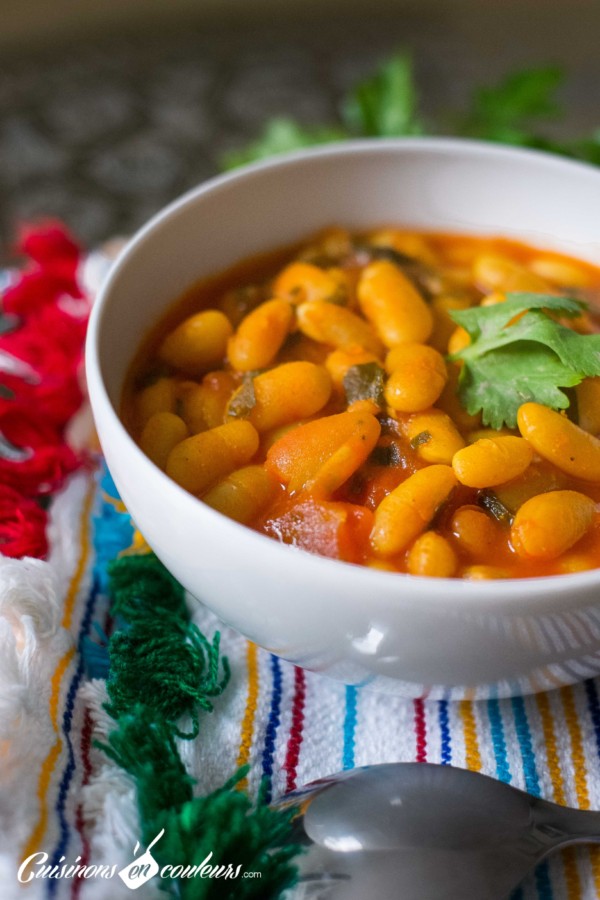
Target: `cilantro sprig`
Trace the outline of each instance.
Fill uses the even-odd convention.
[[[580,315],[587,305],[573,298],[531,293],[509,293],[505,302],[486,307],[479,307],[451,312],[452,319],[467,331],[471,340],[469,345],[450,357],[453,361],[462,361],[458,390],[460,401],[470,414],[481,412],[483,423],[497,429],[504,425],[515,427],[519,405],[532,400],[555,409],[567,409],[571,400],[562,388],[572,388],[587,377],[600,375],[600,335],[582,335],[557,321],[555,317],[572,318]]]
[[[452,111],[445,122],[426,121],[421,110],[421,99],[411,55],[405,52],[398,52],[382,63],[370,77],[362,81],[341,98],[336,121],[324,124],[305,125],[286,115],[267,122],[261,135],[247,147],[229,153],[223,161],[224,168],[229,168],[282,153],[315,145],[357,137],[398,137],[423,134],[457,134],[506,144],[536,148],[600,165],[600,129],[573,141],[557,141],[543,131],[544,121],[561,117],[563,110],[558,98],[565,74],[556,66],[544,66],[510,73],[496,85],[476,87],[465,110]]]

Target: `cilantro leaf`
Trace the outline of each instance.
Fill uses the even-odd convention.
[[[569,398],[560,388],[574,386],[582,379],[558,359],[552,351],[538,344],[521,342],[491,351],[463,366],[459,379],[459,396],[462,404],[471,415],[481,411],[484,425],[497,429],[505,424],[509,427],[515,427],[518,408],[524,403],[534,401],[556,409],[566,409],[569,405]]]
[[[382,65],[373,77],[357,86],[346,99],[342,106],[342,118],[351,132],[363,136],[392,137],[423,134],[425,129],[418,115],[418,97],[414,76],[412,60],[408,54],[400,53],[395,55]]]
[[[284,153],[315,145],[333,142],[347,138],[348,134],[340,128],[325,126],[309,128],[301,125],[292,119],[283,117],[274,119],[267,123],[261,136],[244,149],[233,151],[226,155],[222,161],[224,169],[232,169],[245,164]]]
[[[488,307],[479,307],[451,312],[452,318],[468,332],[472,342],[450,359],[463,361],[458,388],[459,398],[469,413],[475,414],[481,411],[484,424],[498,429],[505,423],[510,427],[515,427],[518,407],[525,402],[534,401],[555,409],[566,409],[569,405],[569,399],[562,389],[576,386],[584,377],[600,375],[600,335],[581,335],[552,318],[550,312],[568,317],[577,316],[586,305],[572,298],[538,294],[516,293],[508,294],[505,302]]]
[[[563,80],[563,73],[558,67],[543,67],[514,73],[505,78],[498,86],[476,89],[471,102],[471,109],[461,129],[464,134],[488,140],[527,146],[544,146],[547,142],[531,131],[531,120],[556,116],[560,110],[555,97],[556,92]]]
[[[452,311],[452,318],[468,332],[472,340],[490,338],[492,347],[498,346],[501,334],[508,334],[503,330],[514,318],[523,313],[538,309],[547,309],[564,316],[573,317],[579,315],[585,307],[584,303],[573,298],[551,295],[520,292],[507,294],[507,301],[487,307],[474,307],[464,310]]]

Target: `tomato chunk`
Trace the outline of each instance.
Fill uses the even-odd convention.
[[[309,498],[300,502],[282,505],[277,512],[264,520],[259,530],[280,541],[323,556],[358,563],[363,559],[364,548],[368,546],[368,535],[373,523],[373,514],[367,508],[343,502],[319,500]]]

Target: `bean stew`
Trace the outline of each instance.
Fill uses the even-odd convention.
[[[600,324],[600,269],[578,260],[504,239],[411,232],[390,227],[358,235],[334,227],[295,247],[250,260],[191,288],[145,338],[129,372],[121,410],[125,424],[146,455],[181,486],[218,511],[278,541],[328,557],[379,569],[424,576],[486,579],[564,574],[600,567]]]

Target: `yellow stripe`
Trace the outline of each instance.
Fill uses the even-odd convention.
[[[80,517],[80,555],[70,583],[65,602],[63,617],[61,624],[66,630],[70,627],[76,600],[81,581],[86,568],[90,552],[90,521],[95,491],[95,484],[92,478],[89,482]]]
[[[584,750],[583,739],[576,708],[574,690],[570,687],[563,687],[560,692],[564,710],[567,727],[570,736],[572,765],[571,765],[578,804],[581,809],[590,809],[586,760]],[[600,852],[598,848],[590,848],[589,853],[595,888],[597,895],[600,896]]]
[[[586,762],[581,731],[578,720],[573,691],[571,687],[563,687],[560,692],[565,714],[566,721],[571,743],[572,770],[578,803],[581,809],[589,809],[590,804],[587,781]]]
[[[598,896],[600,896],[600,847],[590,847],[589,849],[591,866],[594,880],[594,885]]]
[[[466,761],[466,765],[469,770],[480,771],[482,766],[474,711],[474,704],[470,701],[464,700],[459,702],[459,711],[463,726],[465,746]]]
[[[37,794],[40,804],[40,811],[37,823],[25,847],[22,859],[37,851],[45,833],[48,818],[47,795],[53,771],[62,750],[62,741],[60,737],[58,720],[61,682],[75,653],[74,647],[65,653],[59,662],[51,679],[49,707],[50,720],[57,737],[41,767],[38,781]],[[85,571],[90,552],[90,540],[89,527],[95,488],[94,480],[90,479],[81,511],[79,529],[80,553],[66,596],[63,617],[61,625],[67,629],[70,625],[81,581]]]
[[[541,718],[547,757],[547,763],[553,789],[555,803],[566,806],[565,786],[560,764],[553,718],[547,693],[541,693],[535,695]],[[563,862],[565,879],[569,900],[581,900],[581,887],[574,848],[569,848],[561,854]]]
[[[38,850],[46,829],[48,814],[47,810],[46,797],[53,770],[62,750],[62,742],[59,736],[52,747],[41,768],[38,783],[37,794],[40,800],[40,815],[36,825],[23,852],[22,858],[25,859]],[[71,648],[61,659],[52,678],[51,685],[50,715],[53,728],[58,733],[58,700],[60,693],[60,687],[63,676],[75,654],[75,648]]]
[[[535,695],[542,723],[543,732],[546,749],[548,769],[553,789],[555,803],[566,805],[563,775],[561,771],[553,720],[547,693],[541,693]]]
[[[248,686],[245,713],[242,722],[240,743],[237,761],[238,767],[246,765],[250,757],[258,699],[259,682],[258,675],[258,657],[257,646],[251,642],[247,642],[247,656]],[[238,787],[243,788],[246,784],[245,777]]]

